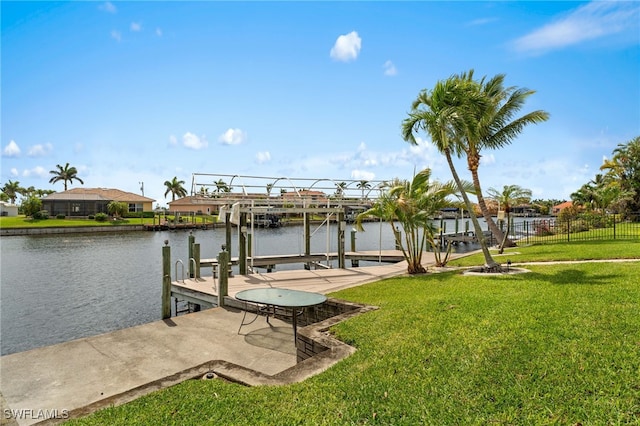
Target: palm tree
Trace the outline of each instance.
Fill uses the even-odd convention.
[[[77,169],[74,167],[70,167],[68,162],[63,168],[61,165],[56,165],[57,170],[50,171],[50,175],[51,174],[55,175],[48,182],[53,184],[59,181],[63,181],[64,185],[64,190],[67,191],[67,183],[73,183],[73,180],[77,180],[80,184],[84,184],[83,180],[77,177]]]
[[[370,189],[371,187],[371,186],[367,180],[362,180],[357,184],[357,188],[361,190],[363,199],[365,198],[365,194],[364,194],[366,189]]]
[[[462,148],[466,154],[468,167],[471,174],[480,210],[491,231],[498,240],[506,241],[501,230],[496,225],[485,203],[478,174],[481,157],[481,151],[485,149],[498,149],[507,145],[524,130],[527,125],[539,123],[548,120],[550,114],[541,110],[534,111],[513,120],[514,115],[521,109],[528,97],[536,92],[525,88],[504,87],[505,74],[499,74],[488,80],[484,77],[476,84],[471,84],[471,87],[477,89],[480,95],[487,97],[487,102],[477,105],[477,130],[464,135]],[[474,83],[473,76],[474,71],[470,69],[469,73],[463,73],[456,77],[468,83]]]
[[[177,195],[179,197],[184,197],[187,195],[187,191],[183,186],[186,182],[182,180],[178,181],[177,177],[175,177],[170,181],[168,180],[163,183],[167,188],[164,194],[165,198],[170,192],[172,195],[172,201],[175,201]]]
[[[25,191],[25,189],[21,187],[18,181],[14,182],[10,180],[2,187],[2,192],[7,196],[10,201],[11,199],[11,204],[15,204],[16,199],[18,194],[23,194]]]
[[[216,182],[213,183],[216,185],[216,189],[215,192],[219,194],[222,192],[226,193],[230,192],[230,187],[221,179]]]
[[[490,198],[498,203],[504,210],[506,214],[506,231],[505,231],[499,247],[499,253],[502,254],[504,250],[505,244],[508,238],[510,222],[510,213],[512,205],[524,203],[530,201],[532,194],[531,190],[515,185],[504,185],[501,192],[494,188],[491,188],[487,191]]]
[[[343,198],[345,189],[346,189],[347,185],[347,183],[343,181],[335,184],[336,188],[335,196],[338,198]]]
[[[421,130],[427,133],[436,147],[445,157],[474,227],[475,233],[482,250],[485,260],[485,271],[501,271],[501,267],[492,257],[488,249],[485,237],[466,191],[453,163],[452,155],[460,156],[464,151],[463,138],[471,136],[478,131],[477,112],[488,101],[477,88],[475,83],[453,76],[445,80],[439,81],[431,91],[422,90],[413,104],[408,118],[402,122],[402,134],[404,139],[413,144],[417,144],[414,133]]]
[[[395,232],[394,223],[399,222],[404,229],[405,241],[400,246],[407,264],[407,273],[412,274],[427,272],[422,264],[422,257],[427,242],[435,249],[439,267],[446,265],[447,257],[442,261],[440,255],[439,247],[434,237],[436,230],[431,220],[442,208],[450,206],[452,202],[447,198],[457,192],[456,184],[452,181],[445,184],[437,182],[430,182],[431,170],[425,169],[414,176],[412,181],[394,179],[385,189],[369,210],[359,214],[356,218],[356,226],[363,231],[362,222],[367,215],[377,217],[387,222]]]
[[[606,170],[606,174],[610,180],[616,181],[624,194],[626,194],[623,208],[625,213],[636,212],[640,210],[640,136],[639,136],[624,144],[619,144],[613,152],[613,156],[610,160],[606,160],[600,170]]]

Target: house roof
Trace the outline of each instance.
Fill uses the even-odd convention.
[[[131,202],[152,202],[156,200],[133,193],[122,191],[118,189],[100,188],[74,188],[69,190],[51,194],[42,199],[45,201],[68,200],[83,200],[108,201]]]
[[[571,201],[567,201],[560,204],[553,206],[553,210],[556,211],[562,210],[562,209],[573,206],[573,202]]]

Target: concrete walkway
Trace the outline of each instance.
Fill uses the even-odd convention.
[[[28,425],[38,423],[54,415],[62,418],[82,416],[109,405],[118,405],[155,390],[206,374],[212,370],[212,363],[225,362],[269,376],[282,372],[296,365],[296,355],[291,326],[273,318],[270,325],[261,317],[237,333],[243,316],[243,312],[232,308],[215,308],[199,312],[50,346],[4,356],[0,358],[0,400],[2,404],[2,424]],[[230,296],[246,288],[267,286],[282,287],[325,293],[406,273],[406,263],[343,269],[282,271],[265,274],[232,277],[229,283]],[[432,254],[425,253],[425,265],[434,264]],[[19,419],[7,419],[12,412]],[[55,423],[61,420],[52,420],[45,423]]]

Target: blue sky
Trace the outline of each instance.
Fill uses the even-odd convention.
[[[211,2],[2,2],[1,103],[1,186],[9,180],[37,188],[62,190],[62,183],[49,184],[50,170],[67,162],[76,167],[85,187],[105,187],[140,193],[140,182],[144,182],[145,195],[166,206],[164,181],[177,177],[190,188],[193,173],[266,176],[276,177],[381,180],[412,177],[414,170],[430,167],[436,180],[451,180],[449,169],[424,134],[415,148],[402,140],[399,128],[419,90],[432,88],[437,81],[474,68],[476,77],[506,74],[506,85],[535,89],[521,113],[542,109],[550,112],[550,121],[529,127],[507,148],[485,152],[479,174],[484,188],[515,184],[531,189],[535,198],[569,199],[570,194],[594,177],[603,161],[617,145],[640,135],[640,2]],[[465,162],[458,162],[458,172],[468,179]]]

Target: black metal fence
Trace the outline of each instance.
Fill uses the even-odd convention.
[[[640,212],[623,219],[617,215],[585,215],[577,218],[563,219],[557,217],[543,218],[510,225],[509,238],[525,244],[595,240],[630,239],[640,239]]]

